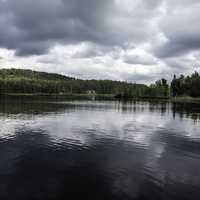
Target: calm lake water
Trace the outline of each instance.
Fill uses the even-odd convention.
[[[0,199],[5,200],[9,199],[16,200],[54,200],[73,199],[100,200],[137,200],[178,199],[182,200],[191,199],[200,199],[200,104],[172,104],[164,102],[130,102],[126,103],[110,101],[40,101],[20,100],[16,101],[8,100],[2,100],[0,104]]]

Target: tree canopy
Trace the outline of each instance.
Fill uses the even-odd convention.
[[[39,72],[30,70],[16,69],[0,69],[0,94],[16,93],[34,93],[57,94],[61,93],[64,94],[81,94],[88,93],[88,91],[95,91],[96,94],[111,94],[116,96],[120,98],[139,97],[146,97],[167,98],[171,96],[183,96],[200,97],[200,76],[198,72],[194,72],[191,76],[187,76],[181,75],[180,77],[174,76],[171,84],[168,84],[167,80],[163,78],[148,86],[144,84],[140,84],[117,81],[107,80],[86,80],[78,79],[66,76],[53,73]]]
[[[181,76],[177,78],[175,74],[174,77],[171,83],[171,92],[173,97],[178,96],[187,96],[196,97],[200,97],[200,76],[198,72],[194,72],[191,76],[186,76],[186,77],[183,75],[179,75]]]

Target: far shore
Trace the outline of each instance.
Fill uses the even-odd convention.
[[[182,102],[185,103],[183,102],[188,103],[186,102],[191,103],[200,103],[200,97],[196,98],[198,97],[193,98],[195,97],[186,96],[182,96],[184,97],[176,97],[170,98],[171,102],[180,102],[180,103]]]
[[[35,98],[40,97],[55,99],[77,99],[90,100],[92,99],[103,100],[145,100],[165,101],[173,102],[188,103],[200,103],[200,97],[196,98],[187,96],[177,97],[151,97],[147,96],[141,97],[132,97],[120,98],[116,98],[114,94],[97,94],[93,95],[89,94],[80,94],[72,93],[74,94],[68,93],[53,94],[45,93],[8,93],[4,94],[0,94],[0,97],[24,97],[26,98],[31,97]]]

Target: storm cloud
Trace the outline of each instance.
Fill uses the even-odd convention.
[[[161,57],[174,57],[186,54],[191,51],[200,49],[200,22],[199,20],[200,16],[199,9],[200,11],[200,6],[199,1],[187,1],[178,1],[175,5],[177,6],[173,7],[174,4],[170,5],[170,3],[167,8],[167,13],[171,14],[169,15],[164,16],[161,22],[160,27],[167,40],[165,43],[160,46],[161,47],[157,49],[157,55]],[[184,4],[182,5],[183,2],[185,2],[185,6]]]
[[[26,0],[7,0],[5,1],[0,1],[0,6],[2,11],[0,15],[0,26],[3,27],[0,38],[0,45],[3,47],[16,50],[16,54],[20,56],[36,54],[43,54],[56,43],[69,44],[79,43],[85,41],[89,41],[98,44],[126,47],[129,43],[133,42],[138,43],[146,40],[151,31],[146,31],[141,27],[146,26],[148,29],[148,21],[144,18],[153,16],[158,3],[154,3],[153,6],[145,2],[144,6],[140,5],[140,3],[137,5],[142,12],[137,11],[136,13],[126,12],[127,7],[121,8],[120,3],[114,0],[56,0],[42,0],[38,1]]]
[[[11,65],[24,67],[35,68],[45,71],[52,71],[60,73],[76,75],[78,76],[83,74],[87,77],[110,78],[125,80],[129,77],[133,77],[133,81],[140,79],[152,80],[163,73],[168,78],[174,73],[191,73],[199,63],[199,57],[200,41],[200,20],[200,3],[196,0],[189,1],[185,0],[116,0],[34,0],[0,0],[0,25],[1,29],[0,38],[0,54],[2,66],[6,67]],[[113,77],[114,70],[118,73]],[[102,75],[99,77],[94,71]]]

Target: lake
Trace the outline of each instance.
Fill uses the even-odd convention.
[[[191,199],[200,199],[200,105],[194,104],[140,101],[130,102],[106,101],[75,101],[19,100],[1,100],[0,111],[0,199],[5,200],[9,199],[20,200],[61,200],[65,199],[108,200],[158,200],[178,199],[182,200]]]

